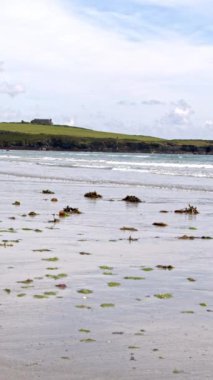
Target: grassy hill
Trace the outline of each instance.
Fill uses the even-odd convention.
[[[65,126],[66,125],[38,125],[27,123],[0,123],[0,148],[15,149],[44,149],[94,151],[109,151],[142,152],[173,153],[196,153],[213,154],[213,141],[201,140],[168,140],[154,137],[138,135],[133,135],[96,131],[89,129]]]

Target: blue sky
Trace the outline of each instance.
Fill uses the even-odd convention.
[[[171,138],[213,138],[213,112],[211,104],[213,80],[213,6],[210,0],[109,0],[105,1],[91,0],[7,0],[0,0],[1,7],[0,22],[1,27],[0,40],[0,120],[8,121],[29,120],[35,117],[51,117],[56,122],[103,130],[159,136]]]

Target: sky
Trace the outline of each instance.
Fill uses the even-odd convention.
[[[166,138],[194,138],[213,139],[213,4],[211,0],[51,0],[0,0],[0,121],[29,121],[34,118],[52,118],[55,123],[70,125],[107,131],[156,136]]]

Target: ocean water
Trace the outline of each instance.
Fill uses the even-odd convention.
[[[10,177],[14,180],[36,180],[55,181],[73,183],[73,182],[80,183],[111,185],[131,185],[139,187],[168,188],[190,190],[207,191],[213,192],[213,156],[195,155],[141,154],[105,153],[62,152],[42,151],[10,151],[2,150],[0,153],[0,178]]]

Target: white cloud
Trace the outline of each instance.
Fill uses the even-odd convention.
[[[11,84],[7,82],[0,82],[0,93],[2,94],[6,94],[12,97],[14,97],[25,92],[23,85],[19,84]]]
[[[204,125],[206,126],[204,127],[208,127],[213,128],[213,120],[206,120]]]
[[[171,111],[165,116],[164,120],[167,121],[168,124],[175,125],[188,125],[191,121],[191,117],[194,113],[194,112],[191,106],[184,100],[179,100],[178,102],[173,104],[173,107]]]
[[[153,99],[147,99],[149,100],[145,100],[141,101],[141,103],[142,105],[153,106],[165,105],[165,102],[159,101],[161,100]]]
[[[202,102],[203,93],[211,90],[213,83],[213,47],[210,43],[201,45],[175,34],[167,35],[161,33],[140,38],[140,31],[137,40],[127,39],[128,29],[124,35],[120,31],[105,29],[88,18],[83,18],[71,6],[65,9],[60,0],[1,0],[0,22],[2,31],[0,37],[1,55],[0,59],[4,61],[7,70],[1,73],[1,88],[11,95],[21,93],[27,88],[27,97],[15,97],[14,104],[26,115],[30,117],[48,115],[59,122],[63,121],[61,115],[74,115],[80,126],[89,126],[103,130],[104,124],[109,129],[125,128],[126,132],[149,133],[147,125],[157,134],[161,133],[154,121],[163,117],[161,107],[155,107],[155,113],[150,112],[150,107],[116,107],[117,99],[131,99],[131,104],[150,105],[157,105],[158,99],[164,99],[164,107],[182,97],[189,99],[193,109],[196,102],[196,115],[199,115],[199,106]],[[167,120],[172,119],[178,124],[184,123],[187,128],[187,121],[191,120],[192,112],[186,106],[176,103],[167,113]],[[202,113],[203,123],[211,116],[211,104],[206,109],[205,119]],[[163,4],[163,0],[155,0],[155,4]],[[1,96],[1,101],[6,105],[5,97]],[[102,120],[96,116],[102,114]],[[178,3],[174,0],[173,5]],[[165,4],[170,2],[165,0]],[[82,104],[86,105],[83,109]]]

